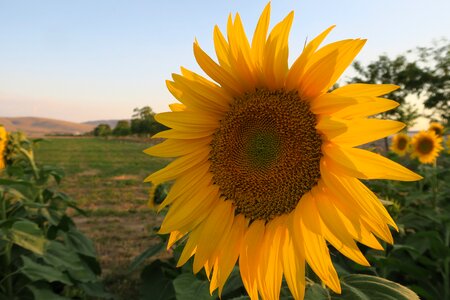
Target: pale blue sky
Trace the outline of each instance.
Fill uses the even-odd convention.
[[[39,116],[80,122],[89,120],[130,118],[133,108],[149,105],[156,111],[166,111],[168,104],[175,101],[165,87],[165,81],[182,66],[198,71],[192,52],[192,43],[195,37],[209,54],[213,55],[212,29],[216,23],[224,30],[228,12],[239,12],[248,34],[252,34],[258,18],[267,1],[180,1],[102,1],[86,0],[24,1],[0,0],[0,116]],[[298,55],[306,38],[310,39],[332,24],[338,25],[326,41],[358,37],[367,38],[368,42],[357,59],[367,63],[383,53],[393,56],[415,47],[430,45],[432,40],[450,36],[450,0],[396,0],[358,1],[342,0],[304,1],[272,0],[272,25],[279,21],[291,10],[295,10],[295,18],[290,38],[291,59]]]

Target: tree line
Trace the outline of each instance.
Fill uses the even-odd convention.
[[[132,117],[130,121],[126,120],[119,120],[113,129],[109,124],[103,123],[96,126],[92,133],[95,136],[100,136],[104,137],[109,136],[125,136],[130,135],[151,136],[161,131],[168,129],[167,127],[157,122],[154,117],[155,113],[153,111],[150,106],[146,106],[142,108],[134,108]]]

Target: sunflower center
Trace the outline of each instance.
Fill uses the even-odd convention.
[[[418,151],[423,154],[428,154],[433,151],[434,145],[434,144],[432,140],[427,138],[423,138],[418,144]]]
[[[401,138],[398,140],[398,144],[397,145],[399,150],[404,150],[406,148],[407,144],[407,140],[405,138]]]
[[[442,131],[441,128],[437,127],[431,127],[431,131],[432,129],[437,136],[441,136],[442,135]]]
[[[214,134],[211,146],[211,170],[215,184],[219,185],[222,196],[226,199],[233,201],[237,213],[251,220],[259,219],[268,221],[277,216],[291,212],[297,205],[301,197],[315,186],[320,178],[320,166],[322,138],[315,129],[316,123],[315,115],[310,111],[308,103],[300,99],[297,92],[287,92],[283,90],[269,91],[262,88],[254,92],[245,94],[235,99],[229,110],[222,119],[219,127]]]

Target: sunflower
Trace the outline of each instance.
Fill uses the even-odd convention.
[[[409,142],[409,138],[407,134],[401,133],[397,133],[392,139],[390,149],[397,154],[401,156],[404,156],[408,150]]]
[[[411,143],[412,148],[412,152],[411,157],[417,157],[420,162],[425,164],[426,163],[430,164],[434,163],[439,154],[439,152],[443,149],[442,144],[442,138],[436,135],[434,131],[421,131],[413,136]]]
[[[302,53],[292,65],[288,66],[288,39],[293,17],[293,11],[269,32],[270,2],[261,14],[251,42],[247,39],[239,14],[228,18],[227,39],[216,25],[213,36],[217,62],[209,57],[195,40],[193,50],[197,62],[210,79],[183,68],[167,82],[168,89],[181,103],[171,104],[171,112],[156,114],[156,120],[172,129],[155,134],[156,138],[166,138],[163,142],[144,151],[149,155],[178,158],[164,168],[150,175],[146,180],[155,186],[168,180],[174,184],[159,209],[171,205],[160,227],[160,234],[170,234],[168,248],[185,236],[186,243],[177,265],[182,266],[193,256],[193,271],[197,272],[204,268],[209,279],[211,292],[218,288],[220,296],[226,280],[238,260],[243,283],[251,299],[278,299],[283,276],[295,299],[303,299],[305,286],[305,262],[334,292],[341,293],[339,280],[330,258],[327,242],[351,259],[363,265],[369,265],[355,241],[376,249],[383,249],[376,237],[393,243],[388,225],[398,228],[376,196],[359,180],[380,178],[411,181],[421,179],[415,173],[377,154],[354,147],[397,132],[404,127],[403,123],[366,117],[397,107],[397,102],[378,97],[398,88],[393,85],[351,84],[328,92],[362,47],[366,40],[349,39],[318,47],[334,26],[327,29],[307,44]]]
[[[429,126],[428,131],[433,131],[438,137],[442,137],[444,132],[444,126],[442,124],[435,122],[431,122]]]
[[[5,168],[5,160],[4,153],[6,148],[7,140],[7,132],[5,128],[1,125],[0,126],[0,170],[4,168]]]

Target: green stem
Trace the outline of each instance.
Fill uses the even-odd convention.
[[[12,243],[7,243],[5,249],[5,254],[4,258],[6,270],[6,273],[10,272],[11,256]],[[13,273],[9,273],[7,276],[6,281],[6,294],[8,297],[8,299],[12,299],[13,293],[12,278],[10,275]]]
[[[37,167],[34,161],[34,156],[32,151],[30,151],[30,152],[22,148],[20,148],[20,152],[26,157],[29,162],[32,169],[35,180],[38,180],[39,178],[38,168]]]
[[[445,283],[446,282],[450,282],[450,258],[446,258],[448,259],[444,260],[444,299],[450,299],[450,285],[446,284]],[[445,244],[447,248],[450,246],[450,228],[447,223],[447,226],[445,226]]]
[[[8,274],[0,281],[0,285],[6,278],[6,294],[9,298],[7,299],[12,298],[13,292],[13,288],[11,274],[12,276],[15,272],[8,273],[11,269],[11,252],[13,244],[9,241],[5,246],[4,256],[5,268],[5,274]],[[7,218],[7,214],[6,199],[4,194],[2,194],[1,201],[2,208],[1,212],[1,216],[2,220],[6,220]]]
[[[435,159],[433,164],[433,168],[432,185],[432,204],[434,209],[436,210],[437,208],[437,201],[438,187],[437,168],[437,159]]]

